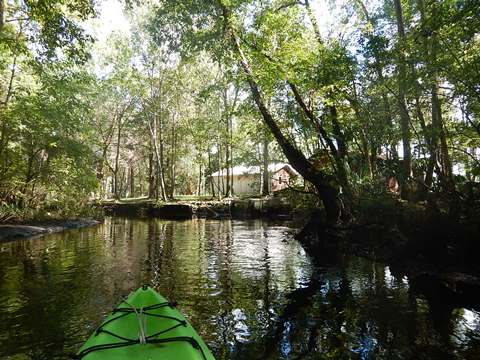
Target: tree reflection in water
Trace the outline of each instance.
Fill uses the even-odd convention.
[[[176,301],[219,359],[475,359],[480,352],[480,316],[474,300],[467,301],[453,297],[431,279],[418,278],[411,281],[382,264],[361,258],[325,252],[314,263],[305,254],[299,243],[292,239],[293,230],[286,225],[259,221],[200,220],[170,221],[111,218],[102,226],[46,236],[42,238],[4,243],[0,247],[0,300],[4,305],[0,317],[0,359],[68,359],[68,353],[74,352],[123,295],[146,282],[150,283],[169,299]]]

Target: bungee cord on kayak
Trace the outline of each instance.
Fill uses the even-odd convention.
[[[78,360],[83,359],[87,355],[95,351],[111,349],[133,345],[139,344],[139,340],[131,340],[125,339],[125,342],[117,343],[104,344],[100,345],[95,345],[85,349],[73,356],[73,359]],[[197,349],[201,353],[202,359],[207,360],[207,358],[203,350],[203,349],[195,339],[191,337],[171,337],[173,338],[153,339],[147,339],[146,344],[157,344],[182,341],[183,342],[187,342],[191,344],[193,348]]]
[[[167,308],[174,310],[181,316],[181,315],[175,308],[177,304],[166,301],[147,306],[140,305],[135,306],[131,301],[126,301],[139,292],[148,290],[160,297],[156,292],[149,288],[144,286],[128,298],[123,300],[121,304],[111,312],[112,318],[108,319],[102,323],[80,351],[72,358],[77,359],[81,359],[94,352],[131,346],[136,345],[159,344],[164,344],[180,342],[187,342],[200,353],[202,360],[207,360],[212,359],[205,354],[203,346],[208,350],[205,344],[201,345],[198,340],[191,336],[173,336],[165,338],[157,338],[160,336],[173,331],[181,327],[185,328],[190,327],[189,332],[196,334],[186,320],[177,317],[164,314],[160,314],[152,312]],[[133,313],[135,316],[135,323],[128,324],[131,331],[132,326],[138,326],[137,338],[131,338],[105,328],[107,326],[111,326],[120,320],[124,319]],[[148,336],[147,323],[147,319],[150,317],[158,318],[162,325],[167,321],[173,321],[177,323],[160,330]],[[105,342],[98,344],[89,345],[89,343],[94,341],[100,334],[105,334],[117,339],[121,340],[121,342]],[[121,306],[123,304],[129,305],[127,307]],[[119,313],[120,315],[114,316]]]
[[[139,328],[138,336],[140,344],[146,344],[146,334],[147,330],[146,317],[142,318],[142,315],[144,307],[140,307],[140,311],[138,313],[136,307],[133,305],[128,304],[128,303],[125,299],[124,302],[125,303],[131,306],[134,312],[138,322]]]

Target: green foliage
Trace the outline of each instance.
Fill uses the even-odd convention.
[[[448,178],[459,184],[464,181],[451,175],[452,164],[466,168],[465,179],[477,181],[480,173],[476,151],[480,146],[480,99],[478,95],[480,52],[478,31],[480,7],[477,1],[386,1],[375,3],[347,1],[342,8],[337,7],[339,28],[326,35],[318,29],[316,14],[309,2],[235,0],[199,1],[162,0],[152,3],[129,2],[130,34],[112,33],[106,43],[91,45],[91,39],[83,32],[81,21],[95,14],[92,0],[39,1],[9,2],[0,34],[0,191],[7,214],[30,208],[41,209],[57,203],[73,209],[70,198],[107,197],[143,196],[173,198],[178,194],[191,196],[209,192],[229,193],[226,184],[213,184],[208,177],[213,172],[241,164],[262,165],[268,151],[272,161],[286,159],[258,111],[258,98],[251,86],[253,82],[266,109],[281,134],[327,183],[361,197],[388,198],[384,177],[402,173],[402,162],[398,158],[398,143],[408,140],[413,150],[413,171],[408,182],[431,182],[421,188],[433,191],[452,191]],[[406,114],[410,140],[400,128]],[[404,26],[405,40],[398,32]]]
[[[314,191],[310,192],[306,191],[303,187],[299,186],[292,186],[292,187],[282,191],[278,196],[285,202],[295,211],[309,211],[317,209],[322,206],[319,200]]]
[[[2,202],[1,221],[65,216],[83,212],[90,194],[98,186],[94,170],[94,159],[92,145],[93,128],[90,119],[92,112],[92,90],[96,85],[96,79],[80,64],[86,60],[89,38],[84,33],[79,21],[93,15],[93,4],[89,1],[78,0],[70,1],[66,0],[57,2],[33,1],[7,3],[4,15],[8,22],[0,30],[0,69],[2,101],[0,106],[0,198]]]
[[[359,219],[367,223],[391,225],[398,223],[402,210],[401,205],[398,201],[390,196],[376,196],[374,197],[363,197],[358,199],[358,203],[356,207]]]
[[[22,11],[28,15],[29,23],[26,25],[32,29],[33,37],[32,41],[38,45],[38,55],[43,60],[53,59],[58,58],[58,49],[62,49],[62,51],[67,57],[81,61],[85,61],[89,55],[86,46],[92,39],[84,33],[82,27],[78,24],[78,20],[84,20],[95,15],[94,5],[92,0],[62,0],[58,1],[40,0],[28,0],[23,3],[24,7]]]

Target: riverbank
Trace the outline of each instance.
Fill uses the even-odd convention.
[[[300,208],[293,204],[287,196],[277,196],[257,198],[232,198],[220,200],[204,199],[179,199],[175,202],[161,203],[146,199],[128,199],[120,201],[103,201],[94,205],[106,215],[125,217],[155,218],[181,220],[194,218],[219,219],[253,219],[257,218],[287,220],[296,219],[302,229],[297,236],[311,257],[317,262],[321,263],[337,256],[353,254],[386,263],[395,271],[411,278],[436,279],[447,284],[454,289],[461,289],[465,293],[476,292],[480,287],[480,265],[476,257],[480,250],[480,244],[475,239],[480,238],[480,224],[475,218],[467,217],[453,218],[440,209],[433,209],[424,203],[411,204],[392,197],[377,199],[363,199],[356,208],[355,221],[346,225],[331,227],[322,222],[323,216],[322,211],[306,207]],[[19,224],[0,225],[0,240],[22,238],[98,224],[94,219],[78,219]]]
[[[118,201],[107,200],[98,203],[97,206],[101,208],[106,215],[115,216],[146,217],[153,217],[167,219],[189,219],[195,217],[210,219],[231,218],[249,219],[258,218],[265,218],[288,219],[300,214],[305,215],[309,209],[297,209],[286,197],[279,195],[274,196],[241,198],[226,198],[221,200],[209,199],[180,199],[166,203],[158,203],[153,200],[143,199],[126,199]]]
[[[287,220],[296,219],[303,229],[297,237],[312,257],[322,259],[324,254],[331,250],[346,253],[353,253],[395,265],[400,265],[409,270],[419,268],[419,274],[428,271],[449,271],[472,274],[480,274],[480,265],[475,255],[480,252],[480,244],[474,240],[480,238],[480,224],[475,216],[471,216],[471,209],[454,217],[446,211],[447,207],[435,206],[427,202],[414,203],[403,201],[393,196],[360,199],[354,206],[354,219],[351,223],[329,228],[322,220],[324,216],[321,209],[309,206],[300,207],[291,194],[278,194],[269,197],[229,198],[221,200],[205,199],[181,199],[167,203],[158,203],[145,199],[126,199],[122,201],[105,201],[96,205],[102,208],[106,215],[134,217],[153,217],[167,219],[190,219],[196,217],[210,219],[253,219],[257,218]]]
[[[41,222],[25,223],[4,224],[0,224],[0,241],[6,241],[39,236],[47,234],[60,232],[71,229],[75,229],[98,225],[102,221],[86,218],[78,218],[80,219],[56,220],[50,220]]]
[[[399,280],[405,276],[415,284],[419,283],[426,297],[455,307],[462,306],[480,308],[480,263],[477,258],[480,251],[480,224],[477,218],[464,216],[453,218],[440,209],[432,209],[426,204],[412,204],[392,199],[387,201],[371,201],[366,205],[362,205],[354,223],[333,227],[327,225],[322,221],[323,217],[321,213],[313,213],[305,226],[296,237],[303,245],[309,255],[320,265],[350,254],[385,263]]]

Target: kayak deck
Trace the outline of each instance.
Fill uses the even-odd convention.
[[[153,360],[157,359],[214,360],[213,356],[202,339],[175,306],[150,287],[144,286],[134,292],[113,311],[80,349],[75,358],[84,360],[131,359]]]

